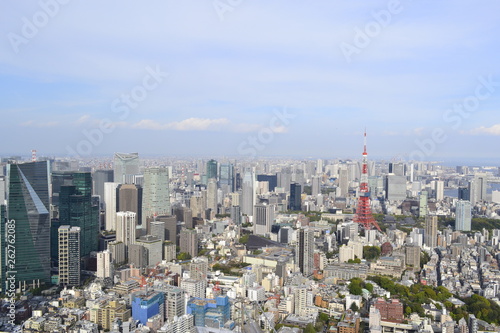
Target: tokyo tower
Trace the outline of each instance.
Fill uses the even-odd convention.
[[[365,129],[364,138],[364,146],[362,166],[362,171],[359,192],[359,196],[357,205],[356,214],[354,218],[354,222],[359,223],[363,226],[365,230],[372,229],[374,226],[377,230],[381,231],[380,227],[373,217],[371,210],[370,203],[370,193],[368,185],[368,169],[367,158],[366,131]]]

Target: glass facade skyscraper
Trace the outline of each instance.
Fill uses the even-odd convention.
[[[90,173],[84,172],[73,173],[73,185],[67,185],[61,186],[59,196],[59,226],[63,225],[67,225],[81,228],[81,241],[80,252],[81,256],[88,256],[93,251],[98,251],[99,221],[99,206],[96,202],[92,200],[92,178]]]
[[[16,256],[15,267],[8,270],[16,271],[16,282],[26,281],[27,284],[36,281],[50,283],[50,228],[49,161],[7,165],[8,179],[8,205],[7,210],[9,220],[15,220],[16,247]]]

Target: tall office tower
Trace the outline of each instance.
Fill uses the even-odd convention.
[[[187,229],[191,229],[194,227],[193,224],[193,216],[192,211],[190,208],[186,207],[180,207],[175,210],[175,215],[177,219],[177,221],[182,222],[184,222],[185,226]]]
[[[8,202],[7,211],[9,220],[15,220],[16,246],[16,256],[15,267],[8,270],[16,271],[16,283],[23,281],[30,283],[37,280],[48,283],[50,282],[50,230],[49,167],[48,161],[19,164],[7,164],[8,184]]]
[[[165,222],[161,221],[153,221],[149,222],[149,228],[150,230],[148,234],[149,234],[158,238],[161,239],[162,242],[165,241]]]
[[[438,200],[439,201],[444,199],[444,181],[436,181],[435,184],[435,194],[436,200]]]
[[[6,235],[6,225],[7,221],[6,216],[6,206],[0,203],[0,290],[4,291],[8,289],[8,285],[6,288],[5,280],[8,269],[6,269],[6,261],[7,257],[6,253],[7,249],[7,241],[9,236]]]
[[[298,230],[297,239],[296,258],[296,262],[299,266],[300,272],[302,272],[304,276],[308,276],[313,273],[314,257],[314,230],[307,228],[303,228]]]
[[[231,206],[230,213],[230,218],[233,220],[234,224],[239,225],[241,224],[241,211],[240,206]]]
[[[268,182],[269,186],[269,191],[272,192],[273,192],[278,185],[278,179],[277,175],[257,175],[257,181],[260,182],[264,182],[264,181]]]
[[[456,214],[455,230],[464,231],[470,231],[471,229],[471,203],[468,201],[463,200],[459,200],[456,204],[456,209],[455,216]]]
[[[59,284],[65,286],[79,286],[81,281],[80,278],[80,244],[81,240],[80,236],[81,228],[67,225],[59,226],[58,233],[59,263]]]
[[[217,213],[217,182],[215,178],[210,178],[209,180],[208,178],[207,193],[207,208],[212,210],[210,211]]]
[[[156,217],[156,221],[164,222],[165,230],[165,241],[170,241],[177,245],[179,244],[177,237],[178,237],[178,227],[177,218],[174,216],[170,216],[164,215],[166,216],[160,216]]]
[[[145,224],[147,217],[150,217],[160,215],[169,215],[171,214],[168,170],[165,168],[156,167],[152,168],[148,168],[144,170],[144,182],[142,206],[142,224]]]
[[[289,206],[289,210],[295,211],[299,211],[302,209],[301,204],[302,204],[301,199],[301,185],[300,185],[296,183],[292,183],[294,184],[290,184],[290,191]]]
[[[221,188],[227,193],[235,191],[234,180],[234,166],[230,163],[226,163],[228,164],[221,164],[220,167],[219,183]]]
[[[198,254],[198,238],[197,234],[195,230],[183,229],[180,233],[180,238],[179,242],[180,248],[180,252],[187,253],[188,253],[193,257],[197,256]]]
[[[97,253],[97,271],[96,275],[97,277],[102,279],[107,278],[111,278],[113,275],[113,266],[111,258],[111,253],[108,249],[104,251],[100,252]]]
[[[136,238],[136,213],[128,211],[121,211],[116,213],[117,217],[116,226],[116,241],[124,243],[125,247],[125,253],[127,253],[127,249],[128,245],[135,244]]]
[[[318,175],[322,175],[323,173],[323,161],[322,159],[318,159],[316,165],[316,174]]]
[[[487,189],[487,175],[485,174],[476,174],[469,184],[470,198],[471,204],[474,205],[478,202],[481,202],[486,201]]]
[[[340,196],[342,197],[346,197],[348,196],[349,188],[349,184],[348,171],[346,166],[342,165],[341,169],[339,171],[339,182]]]
[[[104,199],[104,184],[108,182],[113,182],[113,170],[97,170],[93,173],[92,177],[93,181],[93,195],[96,195],[100,197],[100,200],[103,207],[105,206],[103,205]]]
[[[458,199],[461,200],[465,200],[470,201],[471,197],[470,196],[470,191],[469,187],[460,186],[458,189]]]
[[[255,205],[253,234],[258,235],[265,235],[271,233],[271,229],[274,221],[275,215],[275,206],[264,203],[260,203]]]
[[[128,179],[130,175],[136,175],[140,173],[139,166],[139,157],[138,153],[115,153],[114,158],[114,182],[125,184],[127,179]]]
[[[208,161],[206,165],[206,171],[207,179],[213,178],[217,179],[218,178],[218,174],[217,169],[218,169],[217,165],[217,161],[216,161],[212,159]]]
[[[139,224],[142,220],[142,199],[143,193],[142,189],[139,185],[129,184],[122,184],[117,187],[117,194],[118,198],[117,203],[117,211],[125,211],[132,212],[136,213],[136,223]]]
[[[419,197],[419,217],[423,217],[427,216],[428,212],[428,192],[426,191],[421,191],[421,193]]]
[[[385,176],[385,185],[386,199],[391,201],[404,200],[406,199],[406,176],[399,176],[392,174],[388,174],[390,175]]]
[[[127,256],[128,258],[128,264],[132,265],[137,268],[141,268],[142,269],[148,266],[148,251],[142,244],[138,243],[136,244],[132,244],[128,246]]]
[[[392,173],[396,175],[397,176],[405,176],[405,164],[403,163],[397,162],[399,163],[389,163],[389,173]]]
[[[380,231],[382,231],[373,217],[371,210],[370,201],[370,191],[368,185],[368,169],[367,156],[366,132],[365,130],[364,137],[364,147],[362,165],[362,170],[360,180],[360,185],[358,193],[358,201],[356,209],[356,214],[354,218],[354,222],[359,223],[367,230],[374,228]]]
[[[437,238],[438,220],[437,216],[432,216],[428,215],[427,217],[426,215],[425,225],[425,229],[424,242],[427,247],[434,248],[437,246]]]
[[[312,183],[311,192],[312,196],[316,196],[321,193],[321,181],[320,177],[317,176],[313,176],[315,177],[312,177]]]
[[[116,182],[108,182],[104,184],[104,194],[105,216],[105,230],[110,231],[116,230],[116,223],[117,201],[117,188],[120,184]]]
[[[52,171],[50,176],[51,178],[51,205],[57,207],[56,212],[58,213],[59,202],[59,198],[61,186],[69,185],[73,185],[73,177],[76,172],[70,171]],[[54,214],[50,217],[54,218],[58,218],[58,214]],[[57,229],[54,237],[57,238]]]
[[[4,204],[6,198],[5,193],[6,193],[5,184],[6,186],[5,178],[4,176],[0,176],[0,205],[3,204]]]
[[[253,214],[254,198],[254,191],[255,193],[254,185],[254,181],[253,172],[247,171],[244,176],[242,185],[241,206],[242,214],[250,216]]]
[[[135,243],[142,246],[147,250],[147,259],[146,266],[153,266],[161,263],[163,255],[163,241],[156,237],[151,235],[147,235],[139,238]]]
[[[276,174],[277,176],[277,186],[284,189],[288,189],[290,187],[291,181],[292,170],[288,167],[284,167],[286,168],[282,168],[282,170]]]
[[[66,225],[80,227],[81,248],[80,253],[82,257],[89,256],[92,251],[98,251],[99,225],[99,207],[97,202],[92,199],[92,179],[90,173],[79,172],[73,174],[72,185],[64,185],[60,187],[59,198],[59,226]]]

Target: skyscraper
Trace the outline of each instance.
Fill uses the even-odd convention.
[[[80,242],[81,240],[80,235],[81,229],[74,226],[64,225],[59,227],[58,232],[59,266],[59,284],[65,286],[80,286]]]
[[[254,198],[254,191],[255,193],[254,184],[254,179],[253,172],[247,171],[245,173],[242,185],[241,208],[241,213],[250,216],[253,214]]]
[[[6,234],[6,206],[0,203],[0,289],[5,292],[6,288],[4,283],[6,276],[6,257],[7,259],[6,252],[7,250],[6,246],[7,242],[6,241],[8,236]]]
[[[145,224],[147,218],[157,215],[170,215],[171,213],[168,169],[157,167],[144,169],[144,182],[142,206],[142,223]]]
[[[105,215],[105,230],[110,231],[116,230],[116,223],[117,201],[117,188],[120,184],[116,182],[108,182],[104,184],[104,193]]]
[[[425,225],[425,229],[424,242],[427,247],[434,248],[437,246],[437,236],[438,220],[437,216],[432,216],[428,215],[426,216]]]
[[[91,251],[98,251],[99,223],[99,206],[92,199],[92,179],[90,173],[79,172],[73,174],[72,185],[65,185],[61,186],[59,196],[59,225],[67,225],[81,228],[81,245],[80,254],[83,256],[89,256]]]
[[[219,183],[221,188],[227,193],[231,192],[235,190],[234,181],[234,167],[232,164],[228,163],[226,164],[221,164],[220,166]]]
[[[93,181],[93,195],[96,195],[100,197],[101,207],[102,208],[104,207],[103,202],[104,204],[104,184],[108,182],[113,182],[114,172],[113,170],[97,170],[93,173],[92,177]]]
[[[314,176],[313,178],[312,176],[311,193],[314,196],[316,196],[321,193],[321,181],[320,177],[316,176]]]
[[[16,257],[15,266],[11,271],[17,271],[16,282],[26,281],[28,283],[38,280],[46,283],[50,282],[50,234],[49,161],[20,164],[7,164],[8,182],[8,220],[15,220],[16,246]]]
[[[211,211],[217,213],[217,182],[215,178],[210,178],[208,179],[207,192],[207,208],[213,210]]]
[[[136,212],[125,211],[127,212],[117,212],[116,238],[116,242],[123,242],[125,246],[125,252],[127,252],[127,245],[135,244],[136,238]]]
[[[104,251],[100,252],[97,253],[97,274],[96,274],[98,278],[111,278],[113,274],[113,267],[111,259],[111,253],[108,249]]]
[[[304,276],[308,276],[313,273],[314,255],[314,230],[307,228],[303,228],[298,230],[297,240],[296,257],[296,262]]]
[[[471,203],[468,201],[463,200],[459,200],[456,204],[456,209],[455,216],[456,214],[455,230],[464,231],[470,231],[471,229]]]
[[[269,205],[265,203],[257,204],[255,206],[254,219],[255,217],[254,226],[254,235],[265,235],[270,233],[274,219],[275,211],[275,205]]]
[[[206,165],[206,171],[207,179],[213,178],[217,179],[218,178],[217,165],[217,161],[216,161],[212,159],[208,161]]]
[[[143,192],[141,186],[132,184],[122,184],[117,187],[118,200],[117,201],[117,211],[125,211],[132,212],[136,213],[136,223],[139,224],[142,222],[142,200]]]
[[[114,158],[114,181],[120,183],[125,184],[130,177],[127,176],[130,176],[139,174],[139,157],[138,153],[115,153]]]
[[[291,185],[290,183],[290,191],[289,210],[294,211],[300,211],[301,209],[301,185],[296,183],[292,183]]]
[[[195,230],[183,229],[180,233],[180,252],[187,253],[188,253],[193,257],[197,256],[198,254],[198,238],[197,234]]]

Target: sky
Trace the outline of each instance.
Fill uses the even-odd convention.
[[[500,135],[500,3],[496,1],[356,1],[238,0],[114,1],[41,0],[37,1],[1,1],[0,8],[0,156],[15,154],[28,155],[33,148],[41,155],[76,156],[105,156],[117,152],[138,152],[144,155],[193,155],[242,157],[287,156],[305,158],[358,158],[362,152],[365,127],[370,157],[397,160],[467,161],[500,163],[497,151]]]

